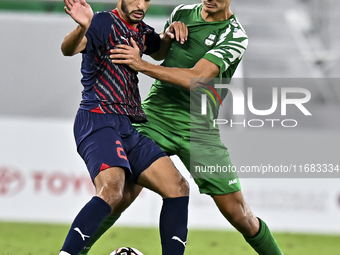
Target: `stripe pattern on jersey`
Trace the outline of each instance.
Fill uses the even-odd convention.
[[[93,112],[109,114],[117,114],[128,115],[137,122],[145,121],[146,117],[144,112],[141,107],[141,100],[138,85],[138,81],[137,72],[133,70],[126,65],[119,65],[113,64],[110,58],[110,50],[121,44],[130,45],[130,38],[133,38],[140,50],[140,54],[142,57],[144,45],[144,34],[153,32],[153,29],[142,22],[138,23],[137,29],[134,29],[123,21],[114,11],[109,11],[112,19],[111,32],[107,40],[102,46],[95,50],[94,63],[93,69],[96,79],[96,81],[93,87],[97,103],[97,107],[90,109]]]

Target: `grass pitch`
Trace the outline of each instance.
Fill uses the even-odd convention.
[[[69,225],[21,223],[0,222],[0,255],[58,255],[59,250],[69,229]],[[235,255],[254,255],[256,254],[239,233],[232,231],[222,231],[198,230],[190,229],[186,251],[185,255],[201,255],[212,254]],[[115,249],[122,246],[129,246],[137,248],[146,255],[161,255],[160,240],[157,228],[131,228],[113,227],[99,240],[91,250],[90,254],[95,255],[108,255]],[[292,233],[273,233],[285,255],[340,255],[340,236],[324,235],[290,234]]]

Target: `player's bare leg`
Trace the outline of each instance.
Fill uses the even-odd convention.
[[[97,231],[104,219],[111,213],[112,209],[120,203],[123,197],[124,184],[125,180],[125,172],[122,168],[116,167],[111,167],[102,171],[95,177],[94,182],[96,190],[96,194],[82,209],[78,214],[72,224],[60,253],[60,255],[79,254]]]
[[[126,180],[123,193],[123,197],[119,203],[112,209],[111,214],[107,216],[89,242],[80,253],[80,255],[87,255],[94,244],[119,218],[122,212],[131,205],[132,202],[134,201],[141,191],[143,187],[140,187],[142,186],[135,184],[131,179],[127,181]]]
[[[216,204],[221,212],[224,216],[239,232],[245,236],[249,237],[253,236],[258,232],[259,228],[259,221],[252,213],[249,207],[246,203],[240,190],[237,192],[224,195],[215,195],[213,198]]]
[[[123,197],[119,204],[112,209],[111,215],[116,216],[114,215],[119,215],[123,212],[124,212],[126,208],[128,208],[137,197],[140,193],[142,191],[143,187],[137,184],[136,184],[131,180],[130,180],[125,183],[123,194]]]
[[[170,255],[183,254],[185,249],[187,238],[188,205],[189,186],[186,181],[178,171],[169,157],[162,157],[157,160],[139,176],[138,184],[156,192],[163,197],[163,203],[160,218],[160,232],[162,247],[162,255]]]
[[[113,225],[120,215],[136,198],[142,189],[142,186],[147,188],[161,195],[163,199],[163,205],[160,220],[160,230],[162,242],[162,254],[183,254],[186,242],[187,230],[187,209],[188,203],[189,187],[186,181],[175,167],[173,163],[169,157],[162,157],[156,161],[139,176],[138,181],[138,185],[129,180],[125,185],[122,200],[113,209],[110,215],[105,220],[98,231],[95,236],[80,254],[88,254],[90,248],[99,238],[103,233]]]
[[[189,187],[187,182],[184,178],[176,168],[172,161],[169,157],[162,157],[157,160],[148,168],[143,172],[141,174],[138,180],[139,185],[147,188],[159,194],[164,198],[172,198],[185,196],[189,196]]]
[[[251,211],[249,207],[246,203],[244,199],[241,191],[236,192],[224,195],[218,195],[212,196],[217,206],[226,219],[243,235],[246,240],[254,249],[258,254],[263,255],[281,255],[282,253],[279,248],[269,229],[265,223],[260,219],[254,216]]]
[[[94,180],[94,184],[96,189],[96,195],[102,199],[110,205],[111,209],[118,205],[121,201],[123,197],[124,186],[125,180],[125,170],[119,167],[112,167],[104,170],[99,173]]]

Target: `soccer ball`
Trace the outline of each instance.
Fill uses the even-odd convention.
[[[144,255],[143,253],[138,250],[134,248],[128,247],[122,247],[120,248],[119,248],[112,252],[110,255]]]

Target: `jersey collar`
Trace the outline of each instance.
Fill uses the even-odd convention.
[[[138,25],[137,28],[132,27],[129,23],[120,16],[117,10],[118,9],[115,9],[111,11],[127,26],[130,30],[134,30],[134,31],[138,32]]]

